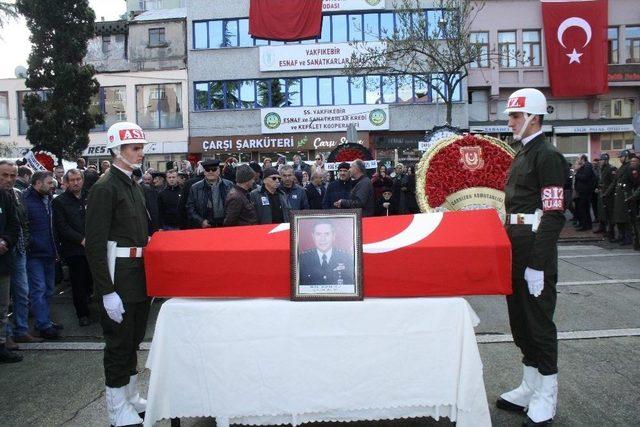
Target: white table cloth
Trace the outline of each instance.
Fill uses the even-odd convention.
[[[173,299],[165,302],[160,311],[147,363],[151,372],[145,426],[151,426],[161,418],[215,416],[220,427],[233,423],[261,425],[321,421],[373,420],[423,416],[448,417],[460,426],[483,426],[491,424],[483,379],[482,366],[473,328],[480,321],[463,298],[401,298],[395,299],[369,299],[359,302],[294,302],[283,300],[215,300]]]

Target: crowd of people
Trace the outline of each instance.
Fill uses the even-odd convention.
[[[194,169],[187,160],[164,172],[135,169],[132,176],[143,190],[149,219],[148,231],[189,229],[288,222],[291,210],[361,208],[364,216],[382,216],[417,212],[414,170],[398,163],[390,174],[382,164],[372,175],[361,161],[339,163],[336,171],[328,172],[324,157],[318,153],[313,164],[305,163],[298,154],[290,164],[281,157],[274,163],[267,157],[261,165],[255,162],[240,164],[233,156],[224,161],[209,159],[198,162]],[[0,290],[9,289],[10,298],[0,298],[0,330],[7,332],[0,334],[0,362],[16,362],[22,359],[15,351],[21,343],[36,343],[60,338],[63,325],[52,318],[50,306],[56,287],[62,280],[64,264],[67,268],[76,316],[81,327],[90,325],[95,318],[90,311],[93,289],[92,275],[85,252],[85,217],[91,188],[112,166],[109,161],[89,165],[80,157],[75,168],[65,170],[62,166],[56,166],[53,171],[36,171],[8,160],[0,160],[0,186],[2,197],[0,211]],[[12,308],[11,322],[7,317],[9,304]],[[33,331],[29,325],[29,316],[33,317]]]
[[[638,232],[639,217],[638,202],[640,198],[640,159],[630,150],[623,150],[619,153],[620,167],[616,168],[610,164],[610,156],[605,152],[599,158],[595,158],[590,162],[586,155],[581,155],[569,171],[565,185],[566,208],[573,214],[573,224],[577,231],[590,231],[603,234],[610,242],[622,245],[633,245],[635,250],[640,250],[640,242]],[[599,225],[593,230],[594,221]]]

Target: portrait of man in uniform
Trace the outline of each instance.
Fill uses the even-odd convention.
[[[361,278],[361,271],[359,258],[361,254],[361,241],[359,227],[360,222],[355,218],[356,213],[347,213],[341,212],[334,216],[328,216],[324,213],[316,216],[307,211],[293,219],[292,247],[293,287],[293,296],[305,296],[326,299],[360,298]]]

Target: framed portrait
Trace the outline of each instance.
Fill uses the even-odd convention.
[[[340,300],[363,300],[361,209],[340,209],[338,210],[317,210],[291,211],[291,242],[290,246],[291,260],[291,299],[297,301]]]

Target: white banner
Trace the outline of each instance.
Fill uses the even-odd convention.
[[[389,109],[387,104],[378,104],[376,105],[353,105],[318,107],[298,107],[261,109],[261,125],[262,133],[272,134],[276,133],[323,132],[346,131],[349,124],[354,123],[358,131],[377,130],[389,130]]]
[[[354,10],[385,9],[385,0],[323,0],[322,7],[323,12],[351,11]]]
[[[335,162],[333,163],[325,163],[325,169],[328,171],[337,171],[339,166],[342,162]],[[378,160],[367,160],[369,161],[364,161],[365,167],[367,169],[376,169],[378,164]],[[350,164],[353,162],[346,162]]]
[[[25,155],[25,160],[27,161],[27,165],[34,171],[46,171],[46,168],[35,158],[34,154],[30,149]]]
[[[309,44],[277,46],[262,46],[259,48],[260,62],[260,71],[278,71],[301,70],[334,69],[341,69],[348,65],[351,56],[358,48],[347,43],[324,44]],[[378,42],[370,42],[365,45],[374,49],[377,45],[382,48],[385,44]]]
[[[598,125],[576,126],[554,126],[554,133],[557,134],[576,133],[580,134],[585,133],[597,133],[620,132],[633,132],[633,124],[624,125]]]

